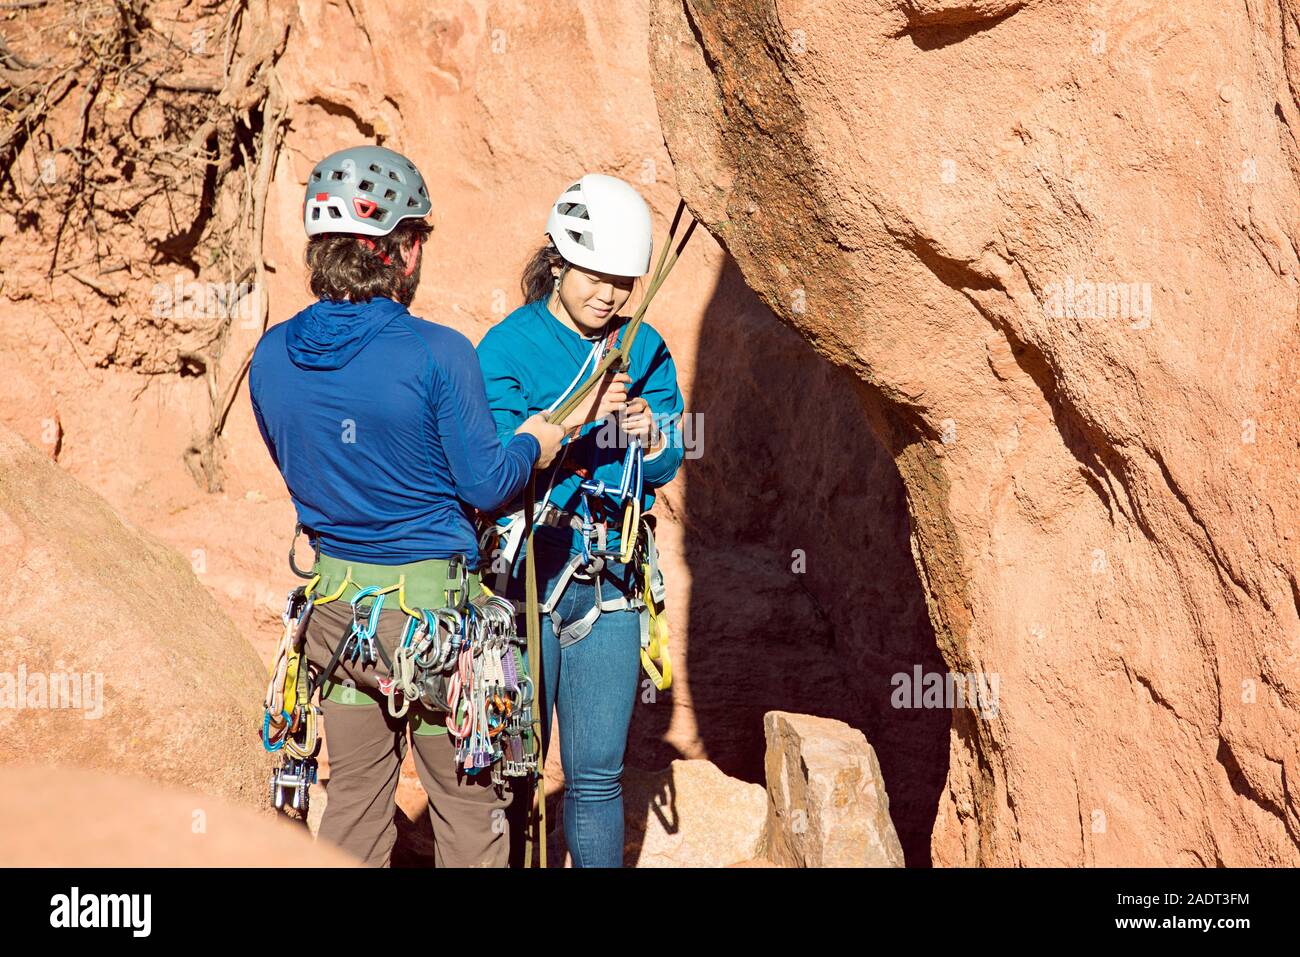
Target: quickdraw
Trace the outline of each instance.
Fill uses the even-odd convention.
[[[489,594],[469,602],[460,622],[458,649],[450,639],[445,646],[457,652],[446,686],[447,729],[456,741],[456,762],[466,774],[474,774],[490,767],[493,783],[501,784],[504,778],[532,775],[537,768],[539,747],[531,726],[532,685],[518,679],[525,668],[522,643],[515,629],[515,609],[511,601]]]
[[[375,638],[385,597],[375,586],[360,589],[351,601],[352,609],[352,631],[345,643],[344,652],[354,664],[359,661],[362,666],[375,664],[379,659],[379,647]],[[370,608],[368,617],[364,624],[357,619],[358,604],[371,597],[375,598]]]

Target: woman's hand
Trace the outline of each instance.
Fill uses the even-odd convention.
[[[607,376],[604,382],[595,387],[589,397],[585,400],[565,419],[563,426],[568,432],[573,432],[589,422],[600,420],[610,415],[623,412],[627,405],[627,393],[631,383],[630,377],[625,373],[618,373],[611,377]]]
[[[642,445],[648,453],[656,451],[663,445],[662,434],[654,429],[654,420],[652,411],[643,397],[638,397],[627,402],[621,425],[622,430],[629,436],[635,436],[641,440]],[[651,442],[652,435],[656,444],[652,447]]]

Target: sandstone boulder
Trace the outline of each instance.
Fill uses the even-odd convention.
[[[771,711],[765,717],[767,784],[767,819],[760,855],[776,865],[802,867],[904,867],[903,851],[889,813],[889,799],[875,752],[862,733],[836,720]]]
[[[26,762],[105,769],[209,792],[246,806],[268,807],[267,783],[272,761],[262,750],[256,734],[266,680],[266,670],[182,557],[123,521],[109,505],[12,432],[0,426],[0,639],[0,764]]]

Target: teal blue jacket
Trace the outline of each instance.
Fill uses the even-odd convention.
[[[543,298],[518,308],[487,332],[477,349],[489,403],[500,440],[508,442],[525,418],[547,409],[572,382],[592,350],[592,343],[550,313]],[[655,501],[654,489],[673,480],[685,458],[680,429],[683,403],[674,363],[662,336],[647,323],[642,322],[633,344],[629,373],[632,380],[628,398],[644,397],[664,437],[665,448],[644,460],[642,510],[648,513]],[[592,477],[616,488],[621,480],[626,449],[622,442],[602,449],[597,439],[603,428],[606,438],[615,433],[603,421],[586,425],[578,437],[568,442],[551,467],[538,473],[537,498],[539,507],[553,481],[549,503],[568,511],[579,511],[581,477],[570,469],[571,464],[589,468]],[[581,551],[581,535],[542,526],[536,534],[547,538],[569,537],[572,553]],[[618,548],[621,511],[607,498],[618,517],[610,520],[607,548]],[[629,320],[620,316],[611,321],[621,323],[619,343]],[[511,507],[522,507],[522,499],[517,499]]]

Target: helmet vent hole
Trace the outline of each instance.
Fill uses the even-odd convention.
[[[374,184],[369,180],[364,180],[359,183],[359,189],[364,192],[372,192],[374,189]]]
[[[381,207],[378,207],[371,218],[379,222],[383,222],[387,216],[388,210]]]
[[[372,172],[378,174],[382,174],[382,170],[377,164],[371,163],[368,168]]]
[[[331,218],[334,219],[341,219],[342,215],[338,208],[332,205],[327,207]]]
[[[392,201],[396,199],[397,195],[394,190],[390,188],[385,191],[384,195],[384,199],[388,201]]]
[[[559,211],[562,215],[566,215],[585,220],[591,219],[588,214],[586,205],[578,203],[563,203],[559,205]]]
[[[387,173],[388,177],[392,180],[399,182],[401,181],[400,178],[395,171],[390,169]]]
[[[314,170],[312,174],[312,179],[315,181],[320,181],[322,177],[322,173],[318,170]]]
[[[594,251],[594,244],[591,232],[587,231],[580,233],[573,230],[565,230],[572,240],[590,250]]]
[[[409,197],[407,203],[407,208],[414,208],[420,205],[418,201],[413,197]]]
[[[421,185],[419,189],[420,195],[427,198],[427,193],[424,185]]]
[[[320,217],[320,207],[316,206],[311,211],[311,217],[310,217],[312,221],[318,221]]]
[[[332,171],[331,172],[330,179],[334,181],[341,181],[345,179],[345,171],[337,169]]]

